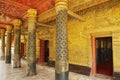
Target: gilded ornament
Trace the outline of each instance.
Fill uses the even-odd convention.
[[[1,35],[5,35],[5,29],[1,29]]]
[[[32,22],[36,22],[37,13],[36,9],[29,9],[28,12],[28,23],[29,21]]]
[[[6,28],[7,32],[11,33],[12,31],[12,26],[10,25],[6,25]]]
[[[56,3],[55,5],[56,9],[62,9],[63,8],[68,9],[68,0],[56,0],[55,4]]]
[[[20,29],[22,21],[19,19],[15,19],[13,22],[14,28],[16,29]]]

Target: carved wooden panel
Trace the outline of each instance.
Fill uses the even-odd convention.
[[[19,5],[17,6],[16,7],[17,3],[15,4],[14,2],[13,4],[10,2],[0,1],[0,12],[5,14],[6,15],[11,16],[9,17],[14,17],[21,18],[25,13],[27,9],[27,7],[25,8]]]
[[[0,13],[3,13],[11,17],[13,17],[22,18],[23,16],[24,15],[25,15],[27,10],[30,8],[36,8],[38,11],[38,13],[41,13],[53,7],[54,7],[55,1],[56,0],[0,0]]]

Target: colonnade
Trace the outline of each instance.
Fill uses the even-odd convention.
[[[67,15],[68,5],[68,0],[56,0],[55,6],[56,14],[56,53],[55,70],[55,80],[68,80],[69,71],[68,60],[68,53],[67,33],[67,21],[68,13]],[[12,63],[11,62],[11,57],[13,61],[13,68],[19,68],[21,67],[20,52],[20,41],[21,31],[22,21],[19,19],[15,19],[12,25],[6,25],[6,29],[1,29],[1,40],[2,42],[1,46],[2,54],[1,59],[6,61],[4,62],[8,64]],[[30,9],[27,11],[28,19],[28,50],[27,48],[28,52],[27,60],[28,62],[28,71],[27,76],[36,75],[36,30],[37,14],[37,10],[35,9]],[[11,56],[11,42],[12,32],[14,32],[14,53],[12,57]],[[6,34],[6,46],[5,45],[5,32]],[[5,52],[5,47],[6,47],[6,51]]]

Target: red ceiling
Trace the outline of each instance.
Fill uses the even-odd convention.
[[[18,3],[19,3],[25,6],[27,6],[31,8],[34,8],[38,10],[38,13],[41,13],[53,7],[54,6],[55,0],[10,0]]]
[[[29,8],[33,8],[37,9],[39,14],[53,7],[54,7],[55,1],[56,0],[0,0],[0,12],[2,12],[7,15],[14,17],[16,17],[21,18],[26,12]]]
[[[0,0],[0,13],[6,14],[5,15],[10,17],[13,18],[19,18],[23,19],[23,17],[26,13],[29,8],[32,8],[37,9],[38,13],[39,14],[40,14],[45,11],[54,7],[55,1],[56,0]],[[0,22],[1,24],[1,20]]]

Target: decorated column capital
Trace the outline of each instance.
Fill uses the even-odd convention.
[[[56,10],[64,9],[68,9],[68,0],[56,0],[55,2],[55,6]]]
[[[21,27],[22,21],[19,19],[14,19],[13,23],[14,27],[14,29],[20,29]]]
[[[5,31],[5,29],[1,29],[1,36],[4,36],[5,34],[6,29]]]
[[[27,11],[28,15],[28,21],[32,21],[36,22],[37,12],[37,10],[35,9],[30,9]]]
[[[11,33],[12,31],[12,26],[10,25],[6,25],[6,29],[8,33]]]

